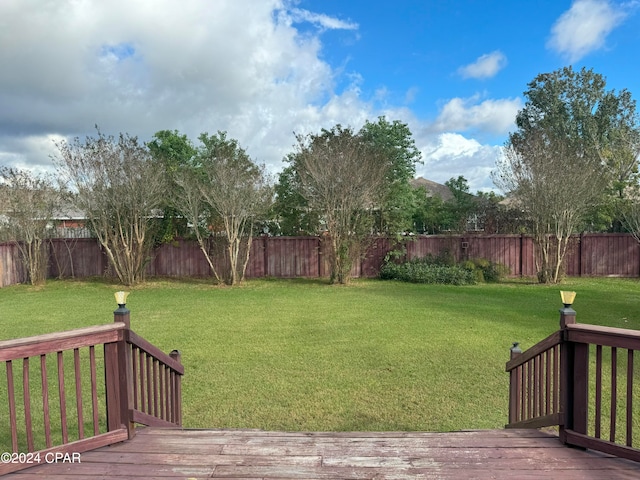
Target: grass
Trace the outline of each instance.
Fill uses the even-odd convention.
[[[183,415],[186,428],[251,428],[300,431],[401,430],[447,431],[465,429],[502,428],[507,421],[508,377],[504,370],[512,341],[520,341],[524,350],[558,329],[559,289],[577,290],[575,306],[579,322],[640,329],[639,281],[620,279],[571,279],[561,287],[536,285],[520,281],[462,287],[408,284],[390,281],[358,280],[349,286],[328,286],[321,280],[253,280],[238,288],[217,287],[200,280],[175,281],[155,280],[134,289],[128,299],[133,330],[165,351],[180,349],[186,373],[183,382]],[[44,287],[14,286],[0,289],[0,316],[2,340],[111,322],[114,308],[113,293],[121,287],[100,281],[49,281]]]

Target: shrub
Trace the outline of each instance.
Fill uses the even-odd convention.
[[[424,259],[417,259],[400,264],[396,264],[391,262],[386,262],[382,267],[380,273],[380,278],[385,279],[395,279],[407,282],[416,283],[441,284],[464,285],[472,284],[476,283],[473,272],[456,265],[450,266],[430,263]]]
[[[395,263],[387,259],[381,268],[380,273],[380,279],[394,279],[414,283],[465,285],[486,282],[499,282],[509,271],[501,264],[493,263],[486,259],[476,259],[468,260],[458,265],[452,264],[452,257],[445,252],[435,257],[431,255],[401,263]]]
[[[473,273],[478,282],[500,282],[509,272],[508,268],[501,264],[492,262],[483,258],[466,260],[462,265],[463,268]]]

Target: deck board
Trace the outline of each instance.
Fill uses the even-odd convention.
[[[640,479],[640,464],[593,452],[564,447],[554,434],[533,430],[501,430],[440,433],[388,432],[268,432],[253,430],[191,430],[144,428],[138,430],[135,439],[81,454],[81,463],[40,465],[8,475],[4,478],[17,480],[48,479],[54,480],[103,479],[217,479],[228,478],[253,480],[318,479],[483,479],[606,479]]]

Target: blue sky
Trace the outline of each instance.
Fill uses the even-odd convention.
[[[527,85],[537,74],[552,71],[568,65],[590,68],[606,76],[610,88],[638,91],[640,86],[640,67],[637,61],[640,44],[638,2],[600,2],[538,1],[534,7],[521,2],[484,1],[426,2],[414,1],[386,2],[303,0],[298,6],[314,11],[321,9],[325,14],[342,20],[352,27],[323,33],[323,56],[330,64],[343,67],[346,73],[360,76],[362,98],[381,99],[375,103],[381,110],[390,105],[406,105],[420,118],[427,121],[436,119],[442,107],[453,98],[474,99],[476,104],[485,99],[520,99]],[[484,71],[465,68],[493,57],[496,69]],[[502,133],[492,136],[490,130],[485,138],[494,141],[503,141],[505,137]],[[563,34],[570,38],[564,40],[559,39]]]
[[[640,42],[640,2],[607,0],[543,1],[534,2],[456,1],[216,0],[89,0],[80,3],[70,0],[1,0],[0,5],[0,162],[42,172],[52,169],[53,141],[94,134],[95,123],[105,133],[127,132],[148,141],[158,129],[176,129],[195,140],[201,132],[226,131],[243,145],[251,156],[275,174],[283,167],[282,158],[292,149],[295,133],[312,133],[339,123],[358,129],[366,119],[374,120],[381,115],[407,122],[424,157],[417,174],[439,182],[464,174],[473,190],[494,188],[489,175],[525,98],[521,95],[535,75],[568,66],[592,68],[606,77],[608,88],[628,88],[636,99],[640,93],[640,69],[636,52]]]

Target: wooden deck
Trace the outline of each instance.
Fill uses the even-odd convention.
[[[7,475],[6,479],[27,480],[31,479],[76,480],[83,478],[97,479],[219,479],[223,478],[246,479],[472,479],[636,479],[640,478],[640,464],[599,453],[563,446],[555,435],[535,430],[503,430],[432,433],[391,432],[375,433],[358,432],[341,433],[270,432],[251,430],[193,430],[145,428],[138,430],[134,439],[80,454],[80,463],[63,463],[40,465]]]

